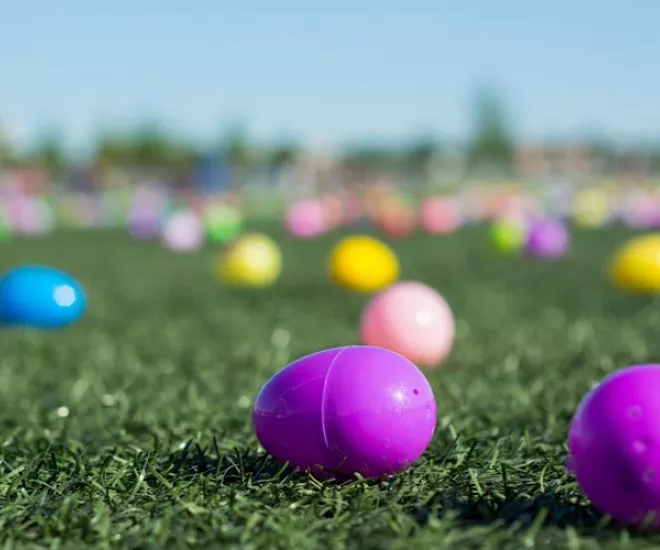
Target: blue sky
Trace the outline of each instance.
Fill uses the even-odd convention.
[[[44,128],[59,128],[72,148],[84,149],[102,129],[128,128],[144,120],[159,120],[169,128],[201,143],[219,135],[224,125],[242,121],[256,138],[266,140],[293,136],[320,148],[358,139],[393,140],[430,132],[459,139],[469,132],[471,99],[478,86],[494,86],[505,94],[516,133],[523,138],[574,136],[599,131],[623,139],[660,137],[660,32],[660,3],[656,0],[555,0],[551,2],[475,0],[451,1],[334,0],[330,2],[251,0],[115,0],[106,3],[89,0],[0,0],[0,122],[23,145]]]

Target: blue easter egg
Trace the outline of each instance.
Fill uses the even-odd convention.
[[[74,278],[63,272],[44,266],[22,266],[9,271],[0,278],[0,325],[11,326],[25,326],[44,329],[52,329],[64,327],[80,319],[85,312],[87,299],[81,286]]]

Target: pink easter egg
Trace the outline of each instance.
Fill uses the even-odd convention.
[[[290,234],[295,237],[304,239],[313,238],[323,233],[325,229],[325,210],[323,204],[319,201],[311,199],[296,203],[290,207],[286,215],[285,222],[285,227]]]
[[[361,320],[360,333],[362,342],[366,345],[379,346],[398,353],[421,367],[434,367],[440,364],[451,351],[455,335],[455,323],[452,311],[443,297],[433,288],[418,282],[400,282],[389,287],[374,297],[365,309]]]
[[[198,249],[202,245],[204,236],[204,229],[202,224],[198,217],[191,211],[187,212],[181,212],[173,214],[164,224],[162,237],[166,247],[175,252],[191,252]]]
[[[447,234],[454,232],[460,225],[460,214],[457,206],[455,202],[449,199],[442,197],[432,197],[424,201],[421,206],[420,219],[420,224],[425,232],[436,235]]]
[[[13,224],[17,232],[21,235],[31,237],[43,235],[52,231],[55,224],[53,211],[45,201],[32,197],[25,197],[19,200],[13,206],[12,212]]]

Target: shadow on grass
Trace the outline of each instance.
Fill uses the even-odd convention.
[[[459,494],[452,497],[439,497],[423,507],[412,508],[407,510],[420,525],[426,524],[432,516],[454,520],[458,526],[489,526],[513,527],[522,530],[536,530],[544,527],[573,528],[579,535],[596,538],[626,529],[633,538],[648,536],[650,530],[642,528],[627,528],[616,523],[590,505],[573,501],[572,495],[564,495],[549,488],[543,493],[527,497],[514,495],[501,499],[489,495],[482,498],[470,499]],[[266,453],[238,449],[223,453],[216,449],[206,450],[193,443],[189,443],[180,451],[173,454],[160,465],[168,471],[168,477],[181,479],[198,475],[214,476],[220,483],[227,485],[258,483],[275,483],[280,484],[297,480],[309,479],[310,476],[273,459]],[[351,482],[351,479],[336,479],[337,483]]]
[[[592,507],[581,503],[571,503],[549,488],[545,493],[527,498],[512,496],[504,500],[487,497],[476,499],[468,499],[459,494],[453,497],[439,497],[425,506],[413,508],[408,511],[419,524],[426,524],[432,515],[441,518],[452,518],[459,523],[467,525],[486,525],[498,523],[506,526],[515,524],[523,528],[538,524],[540,517],[544,525],[590,529],[600,529],[611,524],[606,517]],[[238,449],[223,453],[217,450],[207,450],[192,442],[160,464],[166,469],[169,477],[184,478],[199,475],[215,476],[222,484],[263,483],[278,483],[309,478],[308,474],[299,471],[273,459],[266,453]],[[354,479],[335,479],[337,483],[349,482]]]
[[[319,483],[336,483],[341,484],[357,480],[352,476],[347,476],[319,469],[312,475],[308,472],[303,472],[273,458],[267,453],[247,449],[243,450],[236,448],[228,452],[219,450],[216,440],[210,449],[206,449],[193,442],[189,442],[180,450],[159,461],[159,470],[168,472],[168,477],[190,477],[198,475],[214,476],[224,485],[251,483],[281,483],[285,481],[302,480],[313,478]]]
[[[420,524],[426,524],[433,513],[439,518],[451,517],[460,523],[468,525],[486,525],[498,523],[504,526],[518,525],[522,528],[527,528],[533,525],[550,525],[564,528],[570,526],[579,529],[593,530],[605,528],[609,524],[608,519],[594,508],[584,504],[566,502],[550,489],[543,493],[529,498],[519,497],[511,497],[505,500],[491,500],[485,499],[469,500],[460,498],[443,500],[434,505],[410,510],[413,516]]]
[[[200,475],[214,476],[220,482],[226,485],[251,483],[278,482],[305,477],[301,473],[285,464],[275,461],[265,453],[260,453],[250,450],[235,449],[228,452],[222,452],[215,443],[211,449],[202,448],[198,444],[190,442],[184,447],[160,462],[160,468],[168,472],[168,477],[185,478]]]
[[[426,524],[433,515],[440,518],[453,518],[458,525],[469,526],[499,526],[505,528],[516,528],[522,531],[531,530],[538,530],[544,527],[573,528],[580,536],[598,539],[604,537],[611,537],[613,533],[620,533],[625,530],[633,538],[645,538],[658,531],[651,528],[623,526],[617,523],[590,505],[572,502],[548,488],[544,493],[529,497],[513,497],[499,501],[456,499],[449,499],[421,508],[415,508],[410,511],[414,519],[421,525]]]

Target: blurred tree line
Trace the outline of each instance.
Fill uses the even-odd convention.
[[[240,124],[230,128],[211,146],[202,148],[167,132],[157,123],[143,123],[132,131],[123,133],[107,133],[99,136],[88,163],[99,167],[116,166],[131,168],[185,169],[193,166],[202,159],[224,158],[235,171],[248,170],[255,165],[278,169],[294,161],[305,150],[300,143],[292,139],[268,146],[256,143]],[[510,176],[514,170],[515,152],[515,141],[507,111],[500,95],[491,89],[485,89],[477,94],[473,105],[471,130],[466,143],[453,144],[464,153],[466,169],[475,176],[482,173]],[[409,174],[421,175],[433,160],[444,157],[446,146],[433,135],[420,135],[415,139],[392,146],[359,145],[346,147],[342,152],[341,159],[345,166],[366,170],[402,170]],[[55,173],[62,171],[74,161],[68,156],[60,133],[52,129],[44,132],[27,151],[14,151],[0,132],[0,166],[38,166]],[[607,164],[619,154],[614,146],[598,139],[594,139],[584,145]],[[648,161],[651,170],[660,172],[660,146],[645,149],[642,153]]]

